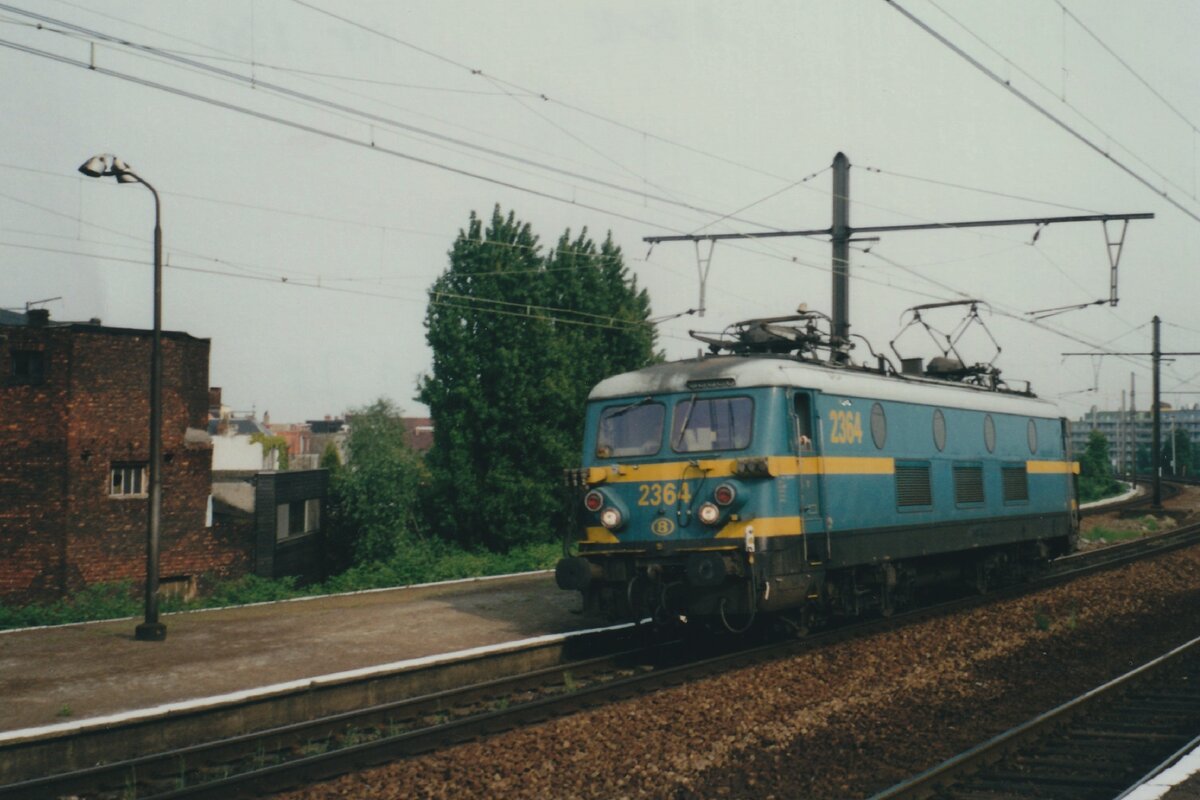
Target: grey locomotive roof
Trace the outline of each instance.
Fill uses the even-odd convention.
[[[635,397],[665,393],[690,392],[688,381],[709,381],[732,378],[736,387],[782,386],[813,389],[827,394],[851,398],[868,398],[1056,419],[1061,416],[1055,404],[1033,397],[996,392],[979,387],[929,379],[907,377],[889,377],[857,369],[831,367],[786,357],[760,356],[715,356],[706,358],[665,363],[610,377],[597,384],[590,393],[589,400]]]

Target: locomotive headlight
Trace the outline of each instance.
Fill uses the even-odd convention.
[[[702,523],[706,525],[714,525],[720,520],[721,512],[717,505],[710,502],[706,502],[699,507],[697,511],[697,516]]]
[[[713,495],[715,502],[721,506],[730,506],[737,498],[737,492],[735,487],[729,483],[722,483],[714,490]]]
[[[586,509],[591,512],[595,513],[600,511],[604,504],[604,497],[598,490],[592,490],[587,493],[584,498],[584,504]]]
[[[620,527],[624,521],[621,512],[617,509],[611,506],[605,508],[600,512],[599,519],[602,525],[609,530],[614,530]]]

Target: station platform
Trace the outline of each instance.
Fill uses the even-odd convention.
[[[557,589],[552,571],[541,572],[163,615],[168,637],[163,642],[142,642],[134,639],[135,619],[0,632],[0,738],[10,738],[15,731],[59,726],[131,711],[362,668],[588,628],[588,619],[574,612],[581,606],[578,594]]]
[[[1164,770],[1122,795],[1118,800],[1200,800],[1200,743],[1194,742],[1189,752],[1185,753]]]

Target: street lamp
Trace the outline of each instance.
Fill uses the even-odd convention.
[[[157,595],[159,580],[159,539],[161,515],[162,421],[162,357],[161,334],[162,278],[162,237],[160,221],[160,203],[157,191],[122,160],[112,155],[105,154],[92,157],[79,168],[80,172],[91,177],[114,176],[118,183],[140,183],[151,191],[155,204],[154,249],[154,291],[150,397],[151,412],[150,417],[149,510],[146,559],[145,621],[137,626],[135,632],[136,639],[146,641],[163,641],[166,637],[166,626],[159,621]]]

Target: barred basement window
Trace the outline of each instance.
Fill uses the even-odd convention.
[[[955,495],[955,501],[958,505],[981,504],[985,501],[982,464],[956,464],[953,468]]]
[[[932,491],[930,475],[930,465],[926,462],[920,463],[896,464],[895,473],[897,496],[897,503],[900,508],[927,507],[932,506]]]
[[[147,465],[143,463],[127,463],[121,464],[115,463],[111,466],[109,497],[146,497],[148,492]]]
[[[1018,502],[1027,502],[1029,498],[1026,465],[1004,465],[1001,470],[1002,476],[1003,496],[1005,503]]]

